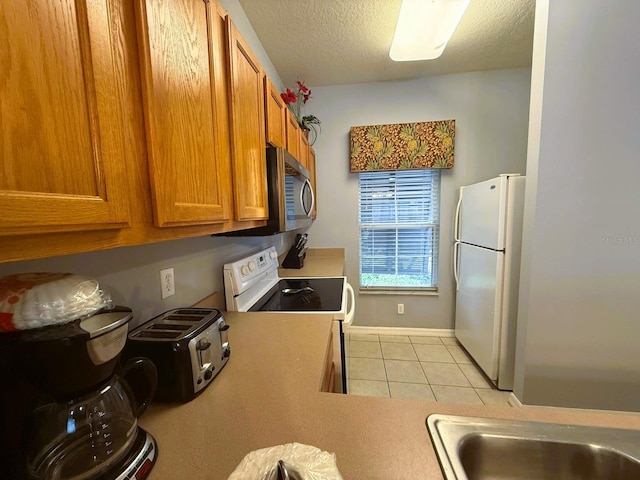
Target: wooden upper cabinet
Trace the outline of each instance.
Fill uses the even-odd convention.
[[[232,164],[234,183],[235,215],[237,220],[259,220],[268,218],[268,196],[267,192],[265,124],[263,81],[263,72],[257,60],[229,18],[227,17],[228,38],[229,42],[231,98],[230,106],[232,150]]]
[[[287,139],[286,144],[286,148],[292,156],[299,160],[300,156],[300,140],[301,130],[299,125],[294,115],[293,116],[287,107],[286,112],[286,133]]]
[[[266,135],[266,142],[275,147],[286,147],[286,129],[285,125],[287,108],[278,91],[269,78],[265,75],[264,79],[265,99]]]
[[[316,185],[316,159],[315,152],[311,146],[309,146],[308,155],[308,165],[307,167],[310,173],[310,180],[313,192],[314,192],[314,203],[312,213],[312,217],[314,220],[317,216],[317,201],[318,201]]]
[[[308,161],[310,145],[306,135],[304,131],[301,128],[299,138],[299,155],[298,160],[305,168],[309,168],[309,161]]]
[[[230,156],[228,134],[227,92],[224,21],[218,13],[216,2],[197,0],[137,0],[136,14],[150,179],[153,201],[155,225],[162,227],[227,222],[231,216],[231,193]]]
[[[117,229],[129,225],[128,188],[122,117],[123,100],[116,81],[116,73],[122,60],[116,47],[120,41],[117,30],[121,20],[113,10],[109,0],[81,2],[70,0],[43,1],[23,0],[2,2],[0,9],[0,36],[2,43],[0,58],[0,236],[53,232]]]

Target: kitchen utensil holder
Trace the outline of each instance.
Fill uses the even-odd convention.
[[[292,246],[286,256],[282,263],[283,268],[297,269],[301,269],[304,265],[304,259],[306,255],[307,248],[299,249],[294,246]]]

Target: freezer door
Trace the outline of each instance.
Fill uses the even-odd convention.
[[[463,242],[496,250],[503,250],[505,246],[505,224],[507,200],[508,177],[502,176],[472,185],[460,187],[460,202],[458,240]]]
[[[504,262],[503,253],[461,243],[459,247],[458,257],[459,273],[459,288],[456,295],[455,333],[456,337],[490,379],[496,383],[498,375],[500,344],[502,293]]]

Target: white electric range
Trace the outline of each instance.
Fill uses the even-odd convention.
[[[336,371],[336,392],[347,393],[347,361],[345,348],[348,343],[348,327],[352,323],[355,312],[355,297],[353,289],[344,276],[332,277],[288,278],[280,278],[278,272],[279,261],[274,246],[247,257],[224,265],[224,280],[226,307],[228,311],[276,313],[319,313],[332,315],[333,319],[334,363]]]

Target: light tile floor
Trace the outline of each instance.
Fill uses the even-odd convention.
[[[347,354],[349,358],[349,369],[347,373],[350,389],[349,394],[388,397],[418,399],[443,402],[508,406],[509,392],[497,391],[454,337],[351,334]]]

